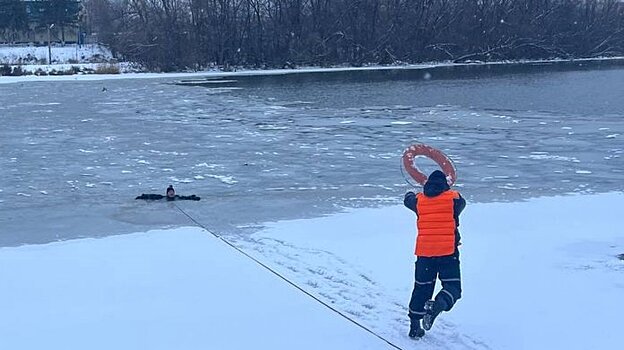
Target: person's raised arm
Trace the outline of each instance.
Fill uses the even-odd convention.
[[[410,191],[405,194],[404,201],[404,205],[408,208],[413,211],[418,215],[417,208],[417,197],[415,193],[411,191]]]

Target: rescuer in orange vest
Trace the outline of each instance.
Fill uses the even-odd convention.
[[[443,311],[449,311],[461,296],[460,264],[458,247],[460,243],[459,224],[459,216],[467,203],[457,191],[451,190],[445,174],[441,171],[437,170],[430,174],[421,193],[408,192],[404,199],[404,205],[416,213],[417,217],[417,235],[415,253],[417,257],[415,265],[415,282],[409,305],[410,330],[409,337],[414,338],[420,338],[425,334],[425,330],[430,330],[436,317]],[[435,284],[439,277],[442,284],[442,288],[432,301]]]

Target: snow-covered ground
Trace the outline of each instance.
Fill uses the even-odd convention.
[[[624,193],[552,197],[513,203],[469,204],[462,217],[462,249],[463,297],[452,311],[441,315],[433,330],[417,343],[407,337],[406,307],[413,281],[414,214],[400,205],[374,209],[354,209],[326,217],[270,223],[265,230],[240,240],[229,237],[236,245],[402,349],[613,349],[624,342],[620,319],[624,311],[624,262],[616,257],[624,251],[624,238],[619,230],[618,212]],[[97,239],[88,239],[0,249],[0,338],[4,349],[199,349],[387,349],[391,346],[304,295],[200,228],[181,228]]]
[[[63,46],[59,46],[55,45],[51,47],[52,62],[57,64],[86,63],[96,63],[107,62],[113,58],[112,53],[105,47],[97,44],[81,45],[70,44]],[[0,64],[8,64],[12,65],[23,64],[43,64],[47,63],[49,52],[47,46],[12,46],[0,45]]]
[[[19,67],[20,70],[29,74],[36,74],[42,76],[56,72],[65,72],[75,74],[75,71],[83,72],[93,72],[104,65],[111,64],[118,68],[120,72],[131,72],[136,70],[136,65],[125,62],[117,63],[109,49],[104,46],[96,44],[81,45],[69,44],[64,46],[56,45],[52,46],[49,53],[48,46],[12,46],[0,45],[0,65],[8,65],[15,69]],[[52,65],[47,61],[51,52]]]

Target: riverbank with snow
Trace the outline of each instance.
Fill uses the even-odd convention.
[[[52,57],[52,64],[100,63],[109,62],[114,59],[113,55],[109,49],[104,46],[95,44],[80,45],[72,44],[68,44],[64,46],[56,45],[51,46],[49,50],[48,46],[28,46],[24,45],[16,46],[0,45],[0,64],[17,65],[47,65],[50,53]]]
[[[141,71],[139,65],[128,62],[119,62],[110,50],[103,45],[95,44],[80,45],[68,44],[63,46],[56,44],[49,48],[45,46],[20,45],[18,46],[0,45],[0,80],[9,77],[21,77],[25,76],[46,77],[101,74],[116,74]]]
[[[8,64],[14,69],[19,67],[26,74],[17,76],[0,76],[0,84],[33,81],[84,81],[119,79],[138,79],[171,78],[190,79],[223,78],[241,76],[254,76],[337,72],[393,70],[422,70],[441,69],[457,67],[495,67],[521,65],[536,66],[552,65],[553,67],[560,66],[576,66],[581,67],[593,64],[598,65],[605,65],[624,66],[624,57],[582,58],[570,60],[559,59],[551,60],[530,60],[512,61],[455,63],[451,62],[431,62],[416,64],[386,65],[373,65],[358,67],[345,66],[325,67],[299,67],[291,69],[253,69],[241,67],[224,71],[217,67],[200,71],[196,71],[161,73],[146,72],[144,67],[132,62],[118,62],[106,48],[101,46],[95,46],[100,49],[92,49],[92,54],[95,59],[83,58],[77,63],[72,63],[71,57],[79,57],[71,47],[59,48],[58,59],[56,63],[51,65],[41,64],[47,54],[47,46],[43,54],[44,47],[38,47],[36,57],[39,57],[39,64]],[[9,56],[15,62],[15,57],[24,57],[24,51],[18,54],[13,53],[6,48],[3,54],[0,46],[0,65],[10,61]],[[431,72],[423,72],[423,79],[427,80],[432,78]]]

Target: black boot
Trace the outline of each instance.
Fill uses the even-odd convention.
[[[420,321],[421,320],[412,320],[410,326],[410,330],[408,336],[411,338],[420,338],[425,335],[425,331],[421,328]]]
[[[436,300],[436,301],[430,300],[426,302],[425,301],[424,310],[427,312],[423,318],[423,328],[427,331],[431,329],[435,320],[439,314],[443,311],[443,307],[440,301]]]

